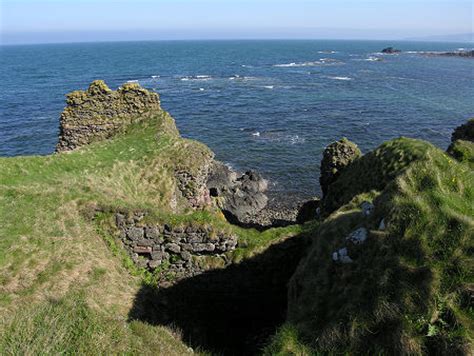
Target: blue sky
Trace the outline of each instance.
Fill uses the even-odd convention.
[[[276,0],[129,0],[0,0],[2,43],[27,42],[59,42],[103,40],[229,38],[350,38],[391,39],[469,33],[473,32],[473,2],[469,0]]]

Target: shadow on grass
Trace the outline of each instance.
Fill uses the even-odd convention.
[[[155,288],[144,285],[136,296],[133,307],[129,314],[131,320],[140,320],[155,325],[165,325],[177,327],[182,331],[183,339],[190,347],[225,355],[251,355],[259,351],[270,335],[274,334],[277,328],[285,320],[287,305],[287,284],[307,247],[309,239],[303,236],[295,236],[272,246],[262,253],[252,258],[219,270],[214,270],[180,281],[168,288]]]

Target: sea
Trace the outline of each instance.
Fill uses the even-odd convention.
[[[270,181],[270,192],[293,198],[305,198],[321,194],[318,182],[321,155],[325,146],[344,136],[357,143],[364,153],[387,140],[401,136],[427,140],[443,149],[448,146],[453,129],[474,115],[474,60],[456,57],[429,56],[422,53],[428,51],[450,51],[472,47],[472,43],[317,40],[264,40],[236,41],[173,41],[18,45],[0,46],[0,156],[45,155],[53,153],[57,139],[60,114],[65,105],[65,94],[78,89],[86,89],[91,80],[102,79],[114,90],[125,82],[136,82],[160,94],[163,108],[172,114],[182,135],[206,143],[215,153],[217,158],[240,172],[254,168]],[[402,50],[401,54],[383,55],[380,51],[389,45]]]

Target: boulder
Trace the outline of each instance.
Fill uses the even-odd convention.
[[[460,161],[473,161],[472,154],[470,155],[468,154],[469,157],[464,157],[466,154],[466,152],[472,152],[472,146],[474,143],[474,117],[464,124],[457,127],[452,134],[451,139],[451,143],[447,150],[448,153],[455,158]],[[463,149],[463,146],[470,147],[470,149]]]
[[[207,186],[211,196],[217,198],[218,205],[226,217],[230,222],[242,225],[249,224],[255,215],[265,208],[268,202],[268,198],[265,193],[269,183],[258,173],[254,171],[248,171],[240,176],[225,165],[219,162],[215,162],[207,181]]]
[[[375,208],[373,204],[371,202],[365,201],[363,202],[362,202],[360,206],[362,211],[362,214],[367,217],[368,216],[370,216]]]
[[[327,194],[329,186],[334,182],[335,182],[345,168],[351,164],[354,160],[362,155],[360,150],[356,144],[343,137],[342,139],[327,146],[323,153],[323,157],[320,170],[321,174],[319,180],[323,195]]]
[[[451,142],[453,142],[457,140],[461,140],[474,142],[474,118],[468,120],[465,124],[461,125],[454,130],[451,137]]]

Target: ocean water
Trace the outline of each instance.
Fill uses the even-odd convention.
[[[404,136],[428,140],[444,149],[448,145],[452,129],[474,115],[474,60],[461,58],[424,56],[416,51],[445,51],[470,46],[462,43],[445,43],[354,41],[165,41],[161,42],[135,42],[10,46],[0,47],[0,156],[47,154],[53,152],[57,140],[59,116],[65,104],[65,94],[75,89],[86,89],[91,80],[104,79],[113,90],[126,81],[137,81],[143,86],[161,94],[162,106],[173,115],[183,136],[200,140],[211,147],[218,158],[238,170],[257,169],[270,180],[272,191],[295,197],[308,197],[319,193],[318,170],[322,151],[327,144],[344,136],[356,142],[365,152],[389,139]],[[379,51],[390,44],[407,52],[399,55],[380,55]]]

